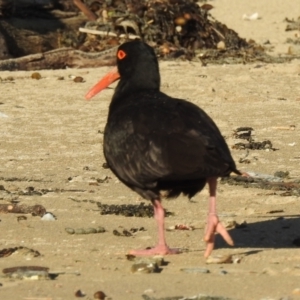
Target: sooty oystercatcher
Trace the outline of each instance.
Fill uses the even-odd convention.
[[[130,254],[139,255],[170,254],[178,253],[179,249],[172,249],[167,246],[165,238],[164,221],[164,210],[161,203],[161,191],[166,191],[167,197],[177,197],[182,193],[190,198],[203,189],[207,182],[209,186],[209,210],[204,240],[207,244],[205,257],[209,256],[213,249],[215,233],[219,233],[229,245],[233,245],[233,241],[223,225],[219,221],[216,211],[216,196],[217,178],[228,175],[232,172],[240,174],[236,167],[227,145],[215,123],[204,111],[197,106],[185,100],[173,98],[160,91],[160,77],[158,63],[154,50],[144,42],[137,40],[123,43],[117,50],[117,67],[110,72],[86,94],[86,99],[90,99],[113,82],[120,79],[110,104],[107,122],[104,134],[104,155],[113,173],[127,186],[152,203],[154,208],[154,214],[158,227],[158,244],[154,248],[142,250],[132,250]]]

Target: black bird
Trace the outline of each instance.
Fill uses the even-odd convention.
[[[207,182],[209,186],[209,211],[205,235],[207,246],[204,256],[209,256],[213,249],[215,232],[220,233],[228,244],[233,245],[233,241],[223,225],[219,221],[216,211],[216,196],[217,178],[228,175],[232,172],[241,174],[237,169],[227,145],[214,121],[199,107],[185,100],[173,98],[160,91],[160,77],[158,63],[154,50],[144,42],[137,40],[123,43],[117,50],[117,67],[110,72],[86,94],[86,100],[91,98],[116,80],[120,79],[110,104],[107,122],[104,134],[104,155],[113,173],[127,186],[152,203],[154,208],[154,216],[158,225],[158,245],[152,249],[138,250],[133,250],[129,253],[136,255],[173,254],[180,251],[168,247],[165,240],[164,219],[164,210],[161,203],[161,191],[166,191],[167,197],[177,197],[182,193],[190,198],[203,189]]]

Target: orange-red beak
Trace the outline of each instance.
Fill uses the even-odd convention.
[[[93,97],[104,89],[106,88],[112,83],[120,78],[120,75],[118,71],[117,67],[115,67],[109,72],[94,86],[89,90],[85,97],[87,101]]]

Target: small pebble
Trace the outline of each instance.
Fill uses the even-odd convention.
[[[97,230],[94,228],[86,228],[85,230],[86,234],[97,233]]]
[[[75,229],[75,232],[73,233],[78,234],[86,234],[86,232],[84,228],[79,228]]]
[[[241,257],[237,257],[233,259],[233,263],[236,264],[240,263],[241,261]]]
[[[74,234],[75,232],[75,230],[71,228],[65,228],[65,231],[70,234]]]
[[[123,235],[128,237],[133,235],[127,230],[125,228],[123,231]]]
[[[133,260],[138,264],[154,264],[158,266],[163,266],[165,264],[164,257],[159,255],[151,257],[137,257],[133,256],[134,258],[135,259],[130,259],[127,255],[127,259],[129,260]]]
[[[136,263],[132,265],[131,270],[132,273],[142,274],[146,274],[155,273],[159,272],[159,268],[158,268],[157,264],[153,263]]]
[[[79,83],[84,82],[84,81],[83,77],[77,76],[73,79],[74,82]]]
[[[98,291],[94,293],[94,299],[97,299],[104,300],[106,296],[104,292],[100,291]]]
[[[156,255],[152,257],[137,257],[133,255],[129,254],[126,255],[127,260],[132,261],[139,264],[139,263],[150,264],[156,264],[157,266],[161,266],[165,265],[164,257],[160,255]]]
[[[239,223],[234,220],[229,220],[231,221],[226,222],[225,227],[227,229],[235,228],[236,229],[242,229],[247,227],[247,223],[246,221],[242,221],[242,223]]]
[[[205,274],[210,273],[210,270],[205,268],[195,267],[193,268],[185,268],[179,269],[182,271],[186,273],[201,273]]]
[[[225,275],[229,273],[225,270],[221,270],[219,273],[222,275]]]
[[[122,236],[122,234],[116,230],[113,230],[113,234],[116,236]]]
[[[104,233],[106,231],[104,227],[99,226],[99,227],[96,228],[98,234],[99,233]]]
[[[75,297],[85,297],[86,294],[80,290],[77,290],[75,293]]]
[[[41,220],[46,221],[55,221],[56,219],[56,218],[52,213],[48,212],[44,214],[44,215],[41,219]]]
[[[41,74],[37,72],[35,72],[31,74],[31,78],[34,79],[38,80],[42,78]]]
[[[134,261],[136,258],[137,257],[131,254],[127,254],[125,255],[127,259],[127,260],[132,261]]]
[[[182,26],[176,26],[175,28],[177,32],[181,32],[182,30]]]
[[[218,264],[233,263],[232,255],[225,255],[221,256],[210,256],[206,259],[206,263],[209,264]]]
[[[103,163],[102,166],[102,168],[107,169],[109,169],[109,167],[108,163]]]
[[[155,257],[154,255],[152,259],[155,261],[158,266],[162,266],[165,265],[164,257],[160,255],[156,255]]]
[[[224,41],[221,41],[217,43],[217,49],[221,50],[226,49],[226,46]]]

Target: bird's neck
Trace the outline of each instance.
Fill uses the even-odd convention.
[[[143,98],[149,98],[149,94],[154,95],[159,92],[158,88],[153,89],[149,88],[150,89],[136,89],[133,91],[129,89],[128,91],[126,90],[121,93],[119,93],[116,91],[113,97],[109,107],[109,115],[110,115],[119,110],[127,106],[132,104],[132,102],[136,102],[137,103],[142,102]],[[153,98],[155,99],[155,95]]]
[[[159,91],[160,87],[160,78],[159,69],[157,61],[154,61],[150,63],[145,59],[140,61],[135,65],[129,65],[125,68],[119,69],[121,77],[119,82],[115,91],[115,97],[124,97],[125,95],[132,94],[138,92],[142,90],[154,90]]]
[[[140,73],[138,78],[133,76],[130,77],[130,79],[125,78],[121,78],[116,88],[110,107],[113,108],[116,104],[121,105],[128,99],[130,100],[136,94],[145,92],[146,93],[150,91],[154,91],[158,92],[160,89],[160,76],[156,74],[155,76],[151,76],[151,73],[146,75],[147,72],[145,72],[145,75]],[[137,101],[139,99],[133,99]]]

